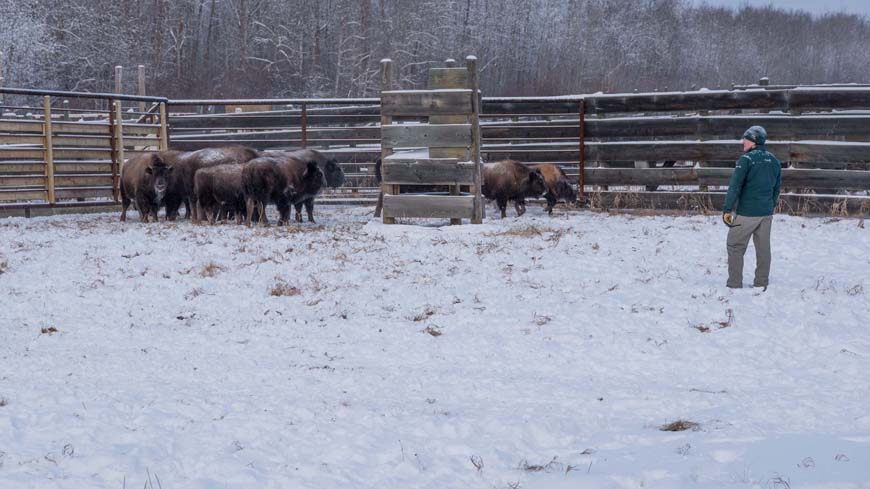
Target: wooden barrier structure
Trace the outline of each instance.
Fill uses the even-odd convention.
[[[804,207],[808,200],[864,210],[867,197],[854,194],[870,191],[870,87],[858,85],[801,86],[761,85],[728,90],[707,90],[637,94],[601,94],[562,97],[482,98],[480,117],[481,156],[484,162],[510,158],[529,163],[555,163],[579,182],[581,160],[584,164],[583,183],[592,205],[604,207],[635,205],[654,207],[698,208],[718,203],[734,162],[741,154],[739,139],[746,128],[757,123],[767,128],[771,140],[767,147],[784,162],[784,208]],[[381,155],[381,100],[376,98],[324,99],[174,100],[144,97],[151,107],[134,121],[123,120],[123,144],[126,158],[136,149],[128,144],[136,123],[157,129],[158,139],[176,149],[196,149],[213,145],[244,144],[263,150],[308,147],[324,151],[341,163],[347,178],[345,187],[325,193],[326,200],[350,203],[374,203],[379,191],[373,172],[374,161]],[[44,164],[42,103],[18,109],[34,115],[3,116],[0,149],[0,199],[22,206],[32,199],[47,199],[45,170],[31,165]],[[66,122],[92,123],[108,143],[109,111],[58,108],[62,95],[52,95],[52,157],[62,162],[56,169],[57,201],[69,196],[69,165],[80,160],[64,158],[87,150],[98,151],[101,146],[70,146],[68,136],[87,136],[80,133],[64,133]],[[259,112],[225,113],[227,105],[262,105],[273,110]],[[0,111],[15,111],[8,94]],[[96,161],[109,163],[110,144]],[[422,122],[425,118],[403,115],[404,120]],[[13,151],[28,151],[26,159]],[[107,94],[108,102],[119,96]]]
[[[120,171],[125,157],[168,148],[165,116],[156,122],[138,123],[134,119],[139,113],[123,110],[123,102],[152,102],[164,107],[166,99],[152,97],[144,98],[114,94],[93,94],[1,88],[7,101],[14,96],[42,99],[41,106],[27,106],[28,110],[41,113],[39,118],[0,118],[0,209],[18,208],[27,210],[44,207],[76,207],[114,205],[119,202]],[[59,102],[68,98],[103,99],[111,109],[104,111],[82,109],[58,108]],[[102,117],[90,117],[86,120],[74,120],[75,117],[85,113]]]
[[[479,123],[480,101],[476,58],[470,55],[466,60],[466,68],[454,68],[450,59],[446,68],[429,68],[429,90],[392,90],[390,60],[382,60],[381,124],[382,194],[384,224],[396,223],[396,218],[450,218],[452,224],[461,224],[463,218],[480,225],[483,218],[483,202],[481,193],[482,165],[480,157],[480,138]],[[401,193],[401,186],[411,191],[421,185],[426,186],[429,193]],[[449,196],[431,192],[431,186],[448,186]],[[401,123],[402,116],[415,118],[412,124]],[[428,119],[424,124],[415,120],[422,117]],[[464,186],[469,190],[464,195],[460,192]]]

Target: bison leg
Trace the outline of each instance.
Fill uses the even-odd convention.
[[[303,202],[304,203],[308,217],[308,221],[311,223],[315,223],[315,221],[313,215],[314,204],[314,200],[315,199],[311,198]]]
[[[122,199],[122,212],[120,217],[120,221],[122,222],[126,222],[127,216],[127,211],[131,203],[131,200],[125,196],[123,196]]]
[[[150,202],[146,199],[137,199],[136,206],[140,216],[140,222],[147,223],[151,214],[151,206]]]
[[[302,214],[301,211],[303,203],[296,203],[295,205],[294,203],[295,211],[295,218],[296,222],[301,223],[303,222]]]
[[[195,224],[200,224],[201,222],[200,220],[203,215],[203,210],[201,202],[197,200],[195,204],[195,207],[192,218],[192,222]]]
[[[523,215],[524,214],[526,209],[525,206],[525,201],[523,198],[519,198],[515,200],[515,208],[518,217]]]
[[[184,201],[185,210],[185,214],[184,218],[189,220],[192,218],[191,213],[192,212],[190,200],[189,198],[185,198]]]
[[[504,198],[497,197],[496,200],[497,205],[501,213],[501,218],[506,218],[506,214],[507,200],[508,199]]]
[[[255,203],[253,198],[247,197],[245,202],[246,206],[246,216],[245,223],[249,228],[251,225],[254,211]]]
[[[553,209],[556,204],[558,199],[557,200],[556,196],[548,193],[545,197],[547,201],[547,207],[546,209],[549,215],[552,215]]]
[[[263,227],[269,227],[270,224],[266,215],[265,203],[261,201],[257,203],[258,219],[260,223]]]

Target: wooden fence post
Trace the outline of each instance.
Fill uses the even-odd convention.
[[[166,103],[161,101],[159,106],[160,122],[160,134],[159,151],[165,151],[169,149],[168,123]]]
[[[300,120],[301,132],[301,145],[304,150],[307,146],[307,104],[302,102],[301,109],[301,116]]]
[[[120,171],[124,161],[123,120],[122,107],[120,101],[113,102],[113,110],[110,114],[110,129],[112,132],[110,144],[112,151],[112,189],[115,202],[119,202],[120,198]]]
[[[4,84],[3,69],[3,51],[0,51],[0,88],[2,88]],[[4,94],[0,93],[0,104],[4,103],[3,102],[3,95]]]
[[[146,96],[145,77],[145,66],[140,64],[137,68],[138,80],[138,87],[137,92],[139,96]],[[146,103],[143,101],[139,101],[139,112],[146,112]]]
[[[68,99],[64,99],[62,102],[63,110],[63,114],[62,116],[65,121],[69,121],[70,119],[70,113],[69,108],[70,104]]]
[[[584,205],[586,200],[585,193],[585,169],[586,165],[585,154],[585,117],[586,107],[585,98],[580,100],[578,109],[579,137],[579,160],[577,203],[579,205]]]
[[[123,89],[122,81],[122,77],[123,67],[119,65],[114,67],[115,79],[115,94],[121,94]]]
[[[56,204],[53,151],[52,132],[51,107],[51,103],[50,96],[44,96],[43,100],[44,120],[43,124],[44,142],[44,158],[47,200],[51,204]]]
[[[388,58],[380,60],[381,70],[381,91],[388,91],[392,89],[392,61]],[[380,217],[383,205],[384,194],[388,192],[392,194],[398,193],[398,186],[389,185],[382,183],[375,211],[375,217]],[[383,166],[385,158],[392,153],[392,149],[383,148],[383,141],[381,141],[381,173],[383,177]],[[384,115],[383,110],[383,103],[381,103],[381,130],[392,122],[392,117]],[[383,222],[386,224],[395,224],[395,218],[383,216]],[[383,94],[381,98],[383,101]]]
[[[471,127],[472,133],[472,141],[471,156],[475,165],[473,195],[474,193],[474,208],[471,220],[472,224],[481,224],[485,216],[485,212],[482,195],[482,173],[481,150],[480,146],[481,142],[479,121],[481,105],[481,95],[479,91],[479,82],[477,60],[476,56],[466,56],[466,65],[468,72],[472,101]]]

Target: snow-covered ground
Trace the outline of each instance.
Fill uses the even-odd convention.
[[[527,216],[458,227],[386,226],[370,219],[371,208],[317,208],[320,224],[253,230],[235,226],[195,227],[186,222],[142,225],[107,214],[0,220],[0,260],[7,263],[0,279],[0,483],[2,488],[273,488],[723,488],[869,488],[870,479],[870,232],[854,220],[775,217],[772,286],[768,291],[725,289],[724,228],[717,217],[633,217],[558,210],[552,219],[533,207]],[[658,427],[680,419],[699,423],[698,431],[664,432]],[[745,281],[755,265],[750,248]]]

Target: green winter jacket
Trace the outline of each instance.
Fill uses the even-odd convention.
[[[773,214],[780,192],[782,182],[780,161],[761,144],[743,154],[737,162],[731,177],[724,207],[724,213],[730,213],[736,209],[738,215],[750,217],[768,216]]]

